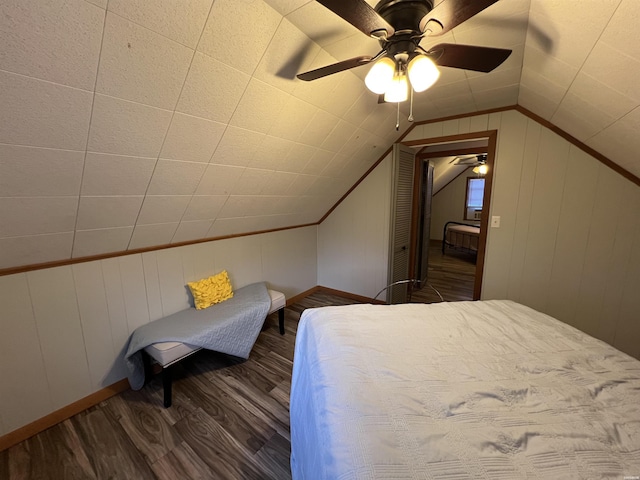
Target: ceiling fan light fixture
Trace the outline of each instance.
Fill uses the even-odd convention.
[[[384,57],[374,63],[374,64],[365,78],[365,83],[368,89],[377,94],[381,94],[385,93],[392,83],[396,69],[395,61],[389,57]]]
[[[418,54],[408,63],[408,76],[414,91],[419,93],[428,89],[438,80],[440,73],[434,62],[428,57],[426,55]]]
[[[473,168],[473,173],[484,175],[488,172],[488,167],[486,164],[482,164]]]
[[[385,102],[394,103],[398,103],[406,101],[408,98],[409,84],[407,76],[404,72],[400,72],[395,74],[390,85],[384,94],[384,98]]]

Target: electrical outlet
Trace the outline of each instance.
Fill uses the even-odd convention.
[[[498,228],[500,227],[500,223],[501,217],[499,216],[492,216],[491,219],[491,227],[494,228]]]

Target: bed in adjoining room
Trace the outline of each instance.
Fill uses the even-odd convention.
[[[442,253],[445,254],[449,251],[452,250],[477,256],[479,243],[480,227],[476,225],[451,221],[446,223],[443,230]]]
[[[290,404],[293,479],[324,479],[568,479],[633,478],[640,475],[640,361],[555,319],[512,301],[491,301],[390,305],[355,305],[306,309],[299,323],[296,342]]]

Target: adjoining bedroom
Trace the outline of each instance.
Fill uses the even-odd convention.
[[[637,0],[558,2],[540,0],[2,0],[0,12],[0,479],[327,479],[640,479],[640,38],[636,33],[640,11]]]
[[[474,138],[457,142],[425,144],[421,141],[408,142],[416,152],[416,179],[413,192],[416,224],[411,230],[416,232],[415,247],[415,281],[409,285],[411,301],[427,303],[438,301],[456,301],[476,299],[481,287],[475,285],[482,277],[483,258],[478,259],[482,216],[485,193],[485,182],[489,187],[493,169],[489,170],[488,138]],[[485,194],[490,199],[490,187]]]

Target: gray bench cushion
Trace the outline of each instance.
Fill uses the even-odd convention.
[[[155,361],[163,367],[166,367],[185,358],[186,357],[202,349],[201,347],[189,345],[179,342],[172,341],[170,342],[163,342],[155,343],[144,348],[144,351],[148,353]],[[286,299],[283,293],[269,289],[268,291],[271,300],[271,304],[268,315],[277,311],[285,307],[286,303]],[[280,326],[282,331],[283,325]]]
[[[271,304],[271,299],[264,282],[262,282],[249,285],[235,291],[233,298],[202,310],[191,308],[151,322],[136,329],[130,337],[125,357],[129,373],[129,383],[134,390],[140,389],[144,384],[144,369],[142,357],[142,350],[149,345],[160,342],[175,341],[244,358],[248,358],[250,352],[256,340]]]

